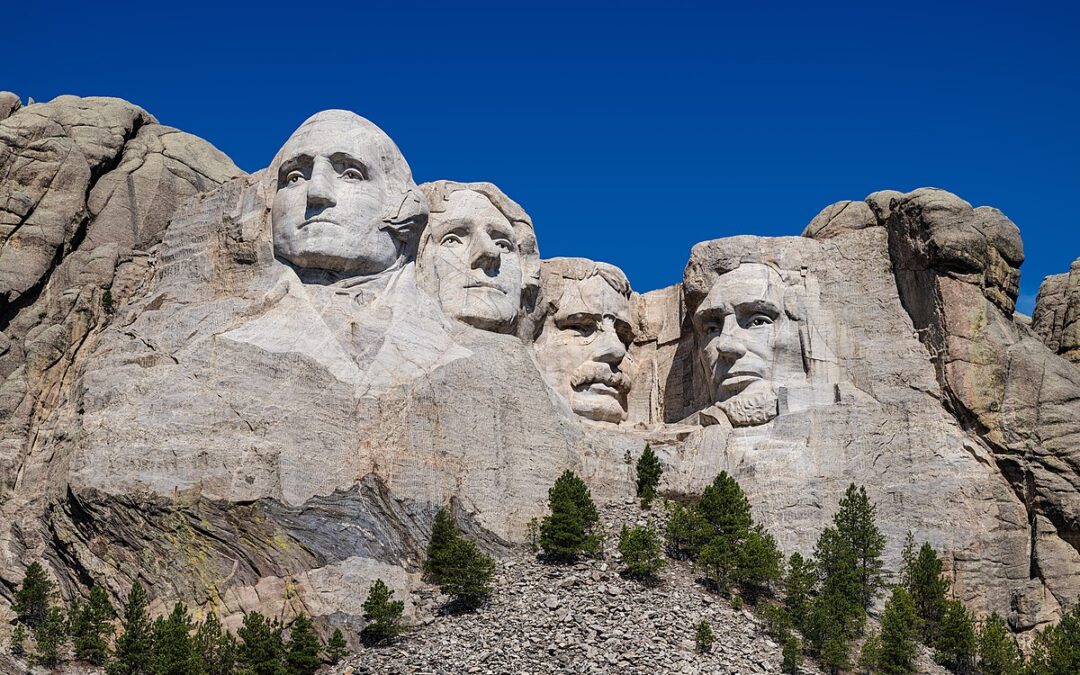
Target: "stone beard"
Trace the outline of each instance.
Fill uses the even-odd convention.
[[[709,394],[735,427],[766,423],[778,414],[777,388],[789,361],[794,368],[802,356],[797,323],[790,317],[785,307],[785,284],[780,274],[770,266],[762,263],[743,263],[733,270],[719,275],[694,313],[693,321],[698,343],[699,361],[705,373]]]
[[[547,383],[567,401],[577,415],[599,422],[619,423],[626,419],[630,380],[623,369],[628,347],[632,340],[629,304],[630,286],[622,272],[611,265],[573,258],[557,258],[542,262],[542,278],[544,317],[534,344],[538,365]]]
[[[419,253],[420,277],[425,287],[437,297],[443,310],[448,316],[479,329],[499,333],[513,333],[537,289],[539,258],[531,222],[520,207],[490,184],[463,184],[441,181],[423,186],[432,206],[432,211]]]
[[[273,161],[268,173],[273,185],[271,220],[275,255],[299,269],[326,271],[331,279],[377,275],[398,266],[415,255],[416,238],[428,215],[426,202],[414,183],[407,163],[391,139],[372,123],[348,111],[333,110],[322,112],[308,119],[292,134]]]

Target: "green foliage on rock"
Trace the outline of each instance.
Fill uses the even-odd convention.
[[[26,655],[25,641],[27,640],[27,635],[26,628],[19,622],[14,629],[10,641],[9,650],[12,655],[16,657],[21,658]]]
[[[465,610],[474,609],[482,604],[491,593],[495,568],[494,561],[480,550],[473,542],[463,537],[458,537],[450,546],[447,552],[444,569],[441,578],[438,582],[443,592],[452,596],[458,608]]]
[[[706,620],[702,619],[695,627],[695,640],[698,653],[707,653],[711,652],[715,637],[710,625]]]
[[[758,594],[781,577],[783,566],[783,555],[780,551],[773,536],[758,525],[748,532],[736,548],[735,563],[732,573],[732,580],[741,587],[751,601],[755,600]]]
[[[35,650],[32,661],[37,665],[53,668],[61,663],[63,650],[68,638],[66,618],[63,610],[58,607],[49,607],[46,611],[44,617],[34,629]]]
[[[436,514],[433,523],[431,537],[427,547],[424,565],[424,572],[431,580],[437,580],[443,572],[443,559],[452,542],[460,536],[456,524],[447,509],[441,508]]]
[[[1030,675],[1055,675],[1080,673],[1080,604],[1075,604],[1071,610],[1065,613],[1057,624],[1045,628],[1036,636],[1033,646],[1030,663]]]
[[[904,675],[915,672],[916,642],[918,635],[918,618],[915,611],[915,605],[909,593],[903,587],[895,586],[886,604],[882,617],[881,640],[881,648],[879,666],[881,672],[887,675]]]
[[[336,627],[327,644],[327,660],[331,665],[335,665],[348,655],[348,649],[347,644],[340,628]]]
[[[567,469],[549,490],[549,514],[543,518],[540,528],[540,546],[545,555],[551,560],[559,562],[572,562],[582,555],[593,555],[598,551],[599,537],[593,532],[600,518],[587,486],[576,474]]]
[[[121,633],[116,642],[113,657],[107,664],[105,672],[109,675],[145,675],[152,672],[153,643],[152,626],[148,612],[149,601],[145,591],[139,582],[135,581],[128,595],[121,619]]]
[[[395,638],[406,630],[402,620],[404,601],[393,599],[393,591],[389,589],[382,579],[377,579],[370,588],[366,599],[363,605],[364,619],[367,623],[361,634],[362,639],[369,645],[379,645]],[[440,574],[447,573],[445,567]],[[454,546],[452,540],[448,547]]]
[[[206,617],[197,627],[193,638],[196,651],[200,656],[204,672],[208,675],[230,675],[234,672],[237,655],[237,644],[235,638],[222,625],[216,614],[211,612]]]
[[[857,663],[858,669],[867,673],[875,673],[878,671],[881,657],[881,638],[879,632],[875,631],[867,635],[862,645]]]
[[[192,636],[194,624],[185,606],[181,602],[177,602],[168,617],[157,617],[152,626],[153,656],[153,671],[155,675],[200,675],[202,671],[202,660],[196,649]]]
[[[645,509],[649,508],[655,496],[663,472],[663,468],[650,445],[646,444],[645,448],[636,465],[637,485],[637,495],[641,501],[641,507]]]
[[[883,556],[886,540],[876,524],[876,507],[869,499],[864,487],[851,483],[839,503],[839,509],[834,518],[834,526],[849,548],[855,562],[856,585],[853,589],[864,611],[871,607],[879,589],[884,585],[885,579]]]
[[[14,595],[13,611],[15,612],[17,620],[32,629],[36,628],[46,617],[54,587],[53,583],[47,576],[42,566],[37,562],[33,562],[27,568],[22,583]]]
[[[783,644],[781,670],[784,673],[793,675],[799,673],[803,662],[803,652],[800,640],[796,636],[789,635]]]
[[[310,619],[304,614],[299,614],[290,627],[288,640],[285,646],[285,663],[287,675],[313,675],[322,664],[320,653],[322,645],[314,631]]]
[[[807,561],[796,551],[790,557],[788,563],[788,571],[784,580],[785,592],[784,602],[792,621],[795,626],[804,632],[810,599],[810,595],[814,588],[815,578],[812,561]]]
[[[116,616],[103,588],[95,583],[90,590],[88,598],[85,602],[78,601],[73,604],[69,614],[69,629],[75,658],[99,666],[104,664],[108,655],[109,641],[113,633],[112,619]]]
[[[943,563],[932,546],[925,542],[920,548],[907,575],[909,582],[906,588],[913,599],[919,621],[920,635],[923,642],[928,645],[935,645],[940,631],[940,625],[945,613],[948,587],[948,582],[942,575]]]
[[[242,675],[286,675],[284,663],[285,645],[283,637],[283,628],[279,621],[268,619],[258,612],[246,613],[243,623],[237,632],[238,643],[237,652],[237,668]]]
[[[960,601],[947,599],[934,645],[935,649],[935,660],[953,672],[963,675],[974,672],[977,650],[977,639],[974,616]]]
[[[1023,660],[1016,643],[1004,620],[997,613],[993,613],[980,625],[977,635],[978,672],[982,675],[1022,675],[1026,672]]]
[[[657,574],[664,568],[666,561],[663,555],[663,548],[661,540],[655,530],[647,525],[630,528],[624,525],[619,534],[618,548],[628,576],[644,580],[655,580]]]
[[[699,509],[695,507],[688,508],[676,502],[672,502],[669,508],[669,515],[666,534],[666,545],[669,555],[677,559],[696,559],[702,549],[713,536],[713,528],[704,517]]]

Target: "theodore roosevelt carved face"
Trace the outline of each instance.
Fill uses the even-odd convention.
[[[512,334],[536,291],[539,261],[532,225],[524,211],[493,185],[484,183],[465,184],[440,181],[423,186],[432,206],[432,213],[422,242],[420,255],[421,281],[438,298],[445,313],[453,318],[483,330]]]
[[[544,317],[534,344],[538,364],[548,384],[567,401],[576,414],[595,421],[618,423],[626,418],[630,380],[624,371],[624,361],[632,338],[629,306],[630,286],[624,274],[612,265],[576,258],[556,258],[542,262],[542,285]]]
[[[372,123],[348,111],[332,110],[319,113],[303,123],[284,144],[269,169],[274,185],[271,219],[275,255],[301,269],[322,270],[341,277],[376,275],[394,267],[415,254],[416,235],[427,217],[426,203],[414,184],[406,161],[390,138]]]

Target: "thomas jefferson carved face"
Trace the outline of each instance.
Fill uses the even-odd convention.
[[[415,241],[415,226],[426,210],[412,180],[409,167],[394,144],[377,126],[354,114],[344,111],[325,111],[307,120],[287,141],[272,164],[275,191],[272,210],[273,243],[276,255],[300,268],[326,270],[341,276],[370,275],[383,272],[410,254],[409,248]]]
[[[776,415],[776,399],[774,389],[775,369],[778,361],[787,357],[781,352],[799,353],[798,330],[784,311],[784,284],[779,274],[769,266],[758,263],[744,263],[735,269],[719,276],[695,312],[694,323],[698,338],[699,356],[707,376],[713,400],[721,404],[735,425],[761,423]]]
[[[499,332],[507,332],[516,322],[521,304],[522,284],[522,259],[514,227],[504,214],[483,194],[469,190],[458,190],[448,194],[445,211],[433,215],[429,223],[431,239],[430,262],[438,282],[437,293],[444,311],[454,318],[479,328]]]
[[[534,345],[539,366],[548,384],[567,400],[576,414],[595,421],[618,423],[625,419],[630,380],[623,371],[625,355],[632,337],[628,303],[629,286],[621,272],[612,266],[579,259],[555,259],[543,263],[544,294],[551,294],[543,325]],[[552,269],[564,260],[590,266],[590,271],[566,274]],[[602,266],[605,276],[596,270]]]

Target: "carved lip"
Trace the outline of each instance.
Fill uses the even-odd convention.
[[[751,371],[740,370],[728,372],[721,381],[722,387],[733,387],[745,385],[753,381],[762,379],[762,374]]]
[[[332,219],[324,217],[316,217],[306,220],[297,227],[297,229],[302,229],[312,224],[322,222],[337,225],[339,224],[336,221]]]
[[[497,291],[505,295],[507,292],[492,282],[479,280],[472,280],[463,284],[462,288],[468,289],[469,288],[485,288]]]

